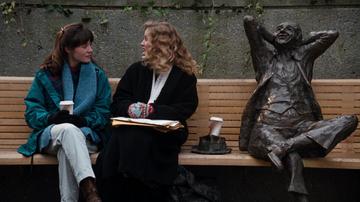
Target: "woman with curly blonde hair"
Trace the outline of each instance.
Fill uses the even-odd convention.
[[[183,128],[165,133],[151,128],[136,126],[122,126],[113,128],[113,133],[105,149],[101,154],[98,160],[98,165],[100,169],[101,186],[103,199],[105,201],[168,201],[167,190],[177,175],[178,155],[182,144],[186,141],[188,134],[186,121],[196,110],[198,103],[196,84],[197,80],[195,75],[198,65],[185,47],[177,31],[170,23],[150,21],[144,24],[144,38],[141,45],[143,51],[142,60],[131,65],[121,79],[114,94],[111,106],[112,116],[117,116],[136,118],[179,120],[185,126]]]
[[[144,51],[143,60],[146,64],[150,64],[151,67],[157,71],[165,71],[173,65],[175,65],[188,74],[196,74],[198,65],[186,48],[183,43],[178,33],[174,27],[170,24],[166,22],[159,22],[149,21],[144,24],[145,36],[149,41],[150,46],[147,45],[147,40],[143,40],[142,45],[143,49],[148,48]]]

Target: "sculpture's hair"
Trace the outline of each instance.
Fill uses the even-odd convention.
[[[69,24],[61,28],[59,32],[57,32],[55,42],[53,49],[50,54],[46,57],[44,61],[40,66],[40,68],[49,70],[52,74],[57,75],[62,71],[62,67],[64,63],[68,56],[64,48],[73,49],[88,42],[93,42],[94,38],[93,33],[82,24],[80,23],[72,23],[74,24]]]
[[[149,32],[149,38],[151,46],[147,53],[144,57],[143,60],[144,63],[159,72],[168,70],[173,64],[180,68],[189,75],[197,73],[198,69],[198,65],[184,45],[182,40],[179,35],[174,26],[167,22],[147,21],[144,25],[144,30]]]
[[[294,22],[288,22],[290,26],[292,26],[295,30],[296,39],[297,43],[300,43],[302,40],[302,30],[299,24]]]

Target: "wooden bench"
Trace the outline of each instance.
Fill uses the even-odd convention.
[[[269,166],[269,163],[252,157],[247,153],[239,151],[238,146],[239,130],[243,109],[256,84],[254,80],[242,79],[198,79],[199,106],[196,112],[188,121],[190,129],[190,136],[185,144],[179,157],[180,164],[185,165],[230,166]],[[32,77],[0,77],[0,165],[42,165],[57,164],[56,158],[48,155],[37,154],[32,157],[27,158],[16,152],[17,147],[21,144],[25,143],[31,129],[27,127],[24,118],[24,112],[25,108],[23,100],[29,88],[32,81]],[[360,114],[360,80],[313,80],[313,87],[325,118],[331,118],[343,114]],[[360,169],[360,132],[359,128],[350,137],[339,144],[327,157],[323,158],[304,159],[305,167],[324,168]],[[200,136],[208,135],[208,120],[210,116],[218,116],[224,118],[224,125],[221,131],[221,135],[227,139],[227,145],[233,149],[232,153],[225,155],[204,155],[194,154],[190,152],[191,146],[197,144]],[[109,79],[114,90],[119,79]],[[96,161],[97,153],[91,156],[93,163]]]

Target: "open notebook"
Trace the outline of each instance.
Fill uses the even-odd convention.
[[[176,130],[180,128],[184,127],[179,121],[167,120],[158,120],[146,119],[138,118],[118,117],[115,117],[111,118],[113,126],[128,125],[140,126],[151,127],[160,131],[165,132],[172,130]]]

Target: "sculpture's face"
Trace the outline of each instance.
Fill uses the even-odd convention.
[[[283,23],[282,23],[277,26],[275,31],[274,33],[275,37],[275,41],[277,44],[282,46],[293,45],[298,39],[299,32],[296,24],[287,22]]]

